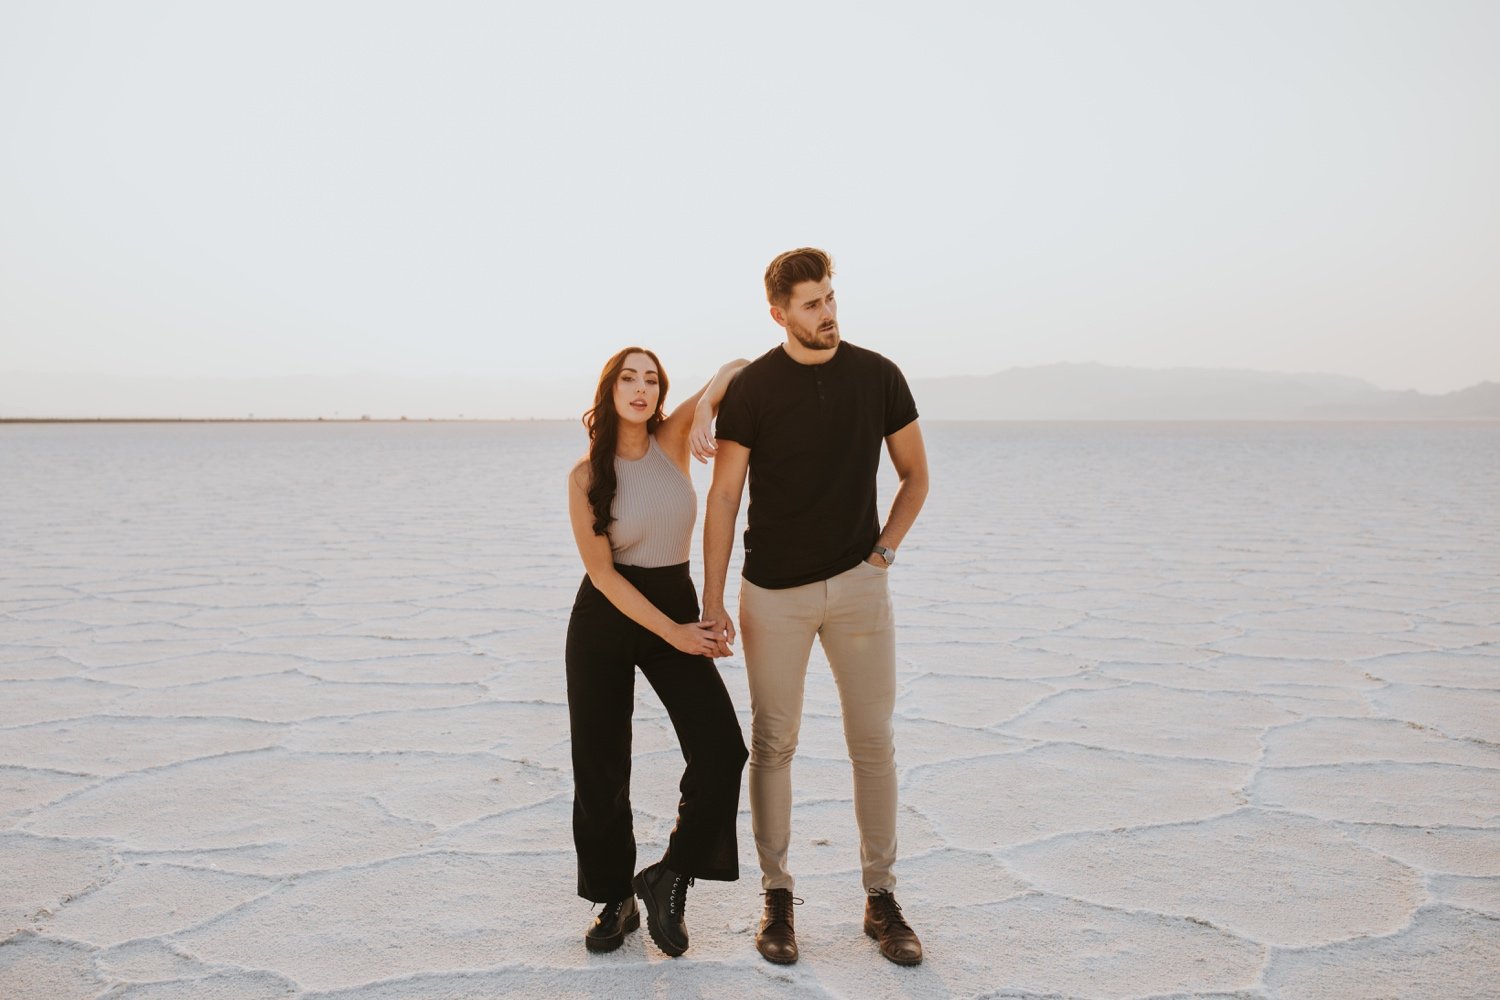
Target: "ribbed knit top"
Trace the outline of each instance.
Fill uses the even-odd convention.
[[[660,450],[653,434],[647,453],[638,460],[615,459],[617,486],[611,510],[614,519],[608,530],[615,563],[643,568],[675,565],[689,561],[691,535],[696,517],[696,492],[690,479]]]

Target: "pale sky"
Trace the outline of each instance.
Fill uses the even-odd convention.
[[[658,350],[669,371],[707,373],[727,358],[760,354],[782,338],[766,314],[760,274],[775,252],[810,243],[834,254],[844,337],[892,356],[912,376],[976,374],[1061,361],[1331,372],[1434,393],[1500,377],[1500,4],[1492,2],[1259,2],[828,4],[357,2],[0,2],[0,372],[81,372],[184,376],[261,376],[360,373],[588,381],[614,349],[635,342]]]

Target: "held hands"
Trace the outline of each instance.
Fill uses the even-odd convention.
[[[715,634],[726,649],[735,641],[736,635],[733,618],[729,615],[721,602],[714,604],[705,603],[703,610],[703,618],[706,623],[713,624],[716,628]],[[721,655],[730,655],[727,652]]]
[[[689,433],[689,443],[692,454],[702,463],[706,463],[717,451],[716,440],[712,429],[713,419],[712,410],[700,404],[695,408],[693,423]]]
[[[697,622],[675,625],[666,638],[673,647],[685,653],[716,658],[732,655],[732,651],[723,636],[722,629],[718,621],[705,620]]]

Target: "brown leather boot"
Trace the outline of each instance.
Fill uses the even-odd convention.
[[[793,905],[801,900],[795,899],[790,889],[770,889],[765,892],[764,916],[756,941],[757,949],[764,958],[776,964],[791,964],[797,962],[798,954],[794,928]]]
[[[865,934],[878,941],[882,955],[896,964],[911,966],[919,964],[923,957],[922,947],[916,934],[901,915],[901,908],[889,890],[872,890],[868,893],[864,922]]]

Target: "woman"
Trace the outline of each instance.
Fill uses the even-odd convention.
[[[685,917],[686,889],[697,878],[730,881],[738,878],[736,826],[741,775],[747,754],[733,706],[711,657],[730,653],[722,638],[723,623],[699,621],[698,597],[688,571],[690,542],[696,515],[696,495],[688,474],[690,434],[697,404],[715,412],[729,382],[747,362],[728,363],[704,389],[665,414],[668,379],[654,353],[634,346],[614,354],[601,373],[593,407],[583,418],[591,439],[588,456],[570,472],[568,490],[572,529],[586,572],[573,607],[567,635],[566,665],[575,788],[573,821],[580,897],[606,905],[584,936],[589,951],[613,951],[640,922],[632,887],[646,908],[648,931],[661,950],[676,957],[689,946]],[[677,820],[663,858],[632,877],[636,855],[629,790],[634,672],[638,666],[658,694],[673,723],[685,760]],[[712,442],[696,442],[700,457]]]

